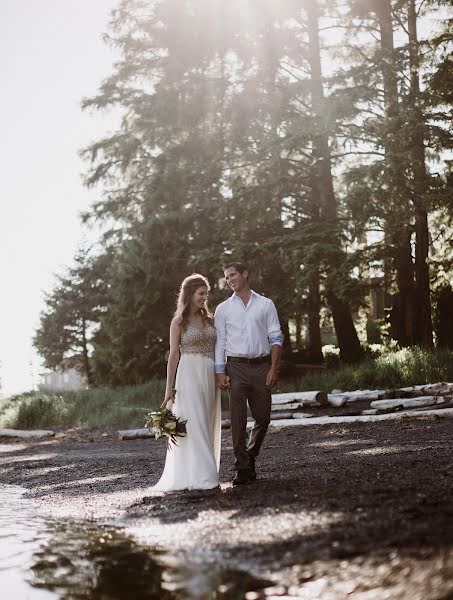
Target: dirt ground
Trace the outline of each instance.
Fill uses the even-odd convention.
[[[229,431],[223,432],[220,491],[153,494],[149,488],[158,480],[164,463],[165,444],[163,440],[117,441],[113,431],[70,431],[46,442],[0,442],[0,483],[24,486],[39,510],[55,516],[106,520],[119,519],[126,530],[143,542],[198,560],[219,561],[230,568],[240,568],[273,583],[274,588],[247,598],[284,597],[325,600],[351,598],[355,600],[394,599],[453,600],[453,451],[452,446],[453,420],[430,417],[373,423],[281,428],[270,429],[257,464],[258,480],[250,485],[233,488],[231,484],[233,458]]]

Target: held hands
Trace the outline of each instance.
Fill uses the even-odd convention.
[[[231,387],[230,380],[230,379],[226,374],[222,373],[217,373],[216,376],[217,384],[220,389],[223,390],[229,389]]]
[[[270,389],[274,386],[277,381],[278,377],[278,373],[279,371],[277,367],[271,366],[266,378],[266,387]]]

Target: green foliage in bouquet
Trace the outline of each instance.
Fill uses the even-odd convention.
[[[158,410],[147,413],[145,427],[149,427],[153,432],[156,439],[163,437],[167,437],[168,448],[172,443],[177,445],[177,437],[185,437],[187,434],[186,426],[187,420],[183,421],[166,408],[161,408]]]

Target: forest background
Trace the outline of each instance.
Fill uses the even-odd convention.
[[[440,20],[438,31],[426,38],[421,35],[423,19],[448,6],[448,2],[421,0],[123,0],[112,14],[111,28],[105,39],[121,57],[95,97],[84,99],[84,110],[119,110],[122,116],[119,130],[82,150],[87,162],[86,184],[102,189],[102,196],[82,218],[102,231],[98,243],[81,249],[48,296],[34,342],[48,369],[78,368],[91,386],[133,386],[165,375],[168,330],[180,281],[191,272],[202,272],[211,282],[210,306],[214,306],[228,295],[222,277],[222,265],[234,259],[249,263],[253,288],[275,300],[285,335],[284,362],[288,372],[302,364],[322,364],[325,339],[334,340],[342,363],[360,362],[377,342],[384,351],[391,347],[453,348],[453,223],[451,105],[453,96],[452,17]]]

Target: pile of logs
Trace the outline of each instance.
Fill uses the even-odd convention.
[[[373,415],[379,415],[397,412],[436,410],[453,408],[453,383],[437,383],[390,390],[361,390],[346,392],[335,390],[329,394],[317,391],[276,394],[272,395],[272,420],[280,420],[315,417],[317,411],[307,412],[302,411],[328,406],[338,409],[353,408],[354,403],[360,404],[360,408],[356,411],[348,411],[349,415],[353,414],[366,416]],[[340,411],[331,411],[328,415],[337,416]]]
[[[433,410],[439,410],[439,415],[445,409],[443,416],[453,416],[453,383],[441,383],[435,384],[390,390],[361,390],[349,392],[334,391],[330,395],[323,391],[293,392],[272,395],[271,425],[278,426],[321,424],[337,422],[366,421],[384,418],[390,413],[397,413],[401,416],[410,416],[410,412],[417,416],[422,416],[429,413]],[[124,440],[149,437],[153,435],[146,429],[118,431],[119,438]],[[230,429],[230,421],[226,418],[222,423],[222,428]],[[253,419],[249,416],[248,428],[253,427]],[[319,416],[321,408],[324,416]],[[357,411],[351,410],[356,406]],[[343,416],[347,408],[347,415]]]

